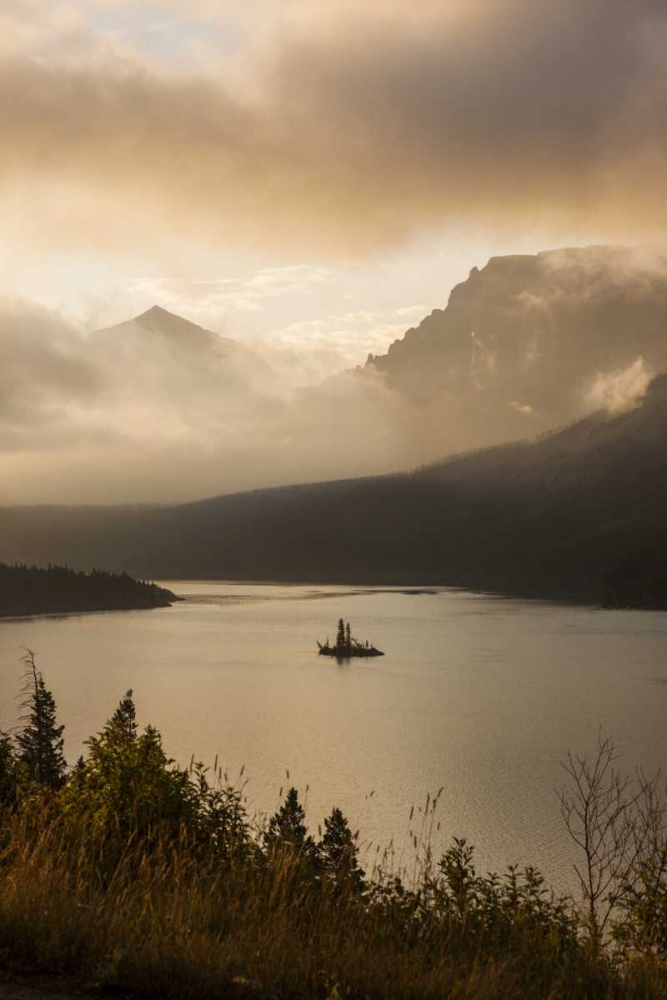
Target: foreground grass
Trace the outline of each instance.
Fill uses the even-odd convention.
[[[438,998],[451,997],[596,998],[667,997],[665,967],[644,957],[619,969],[606,954],[593,954],[566,918],[536,920],[530,904],[517,903],[507,912],[480,909],[472,900],[463,911],[446,913],[435,891],[414,894],[388,885],[367,889],[362,897],[331,887],[316,886],[302,876],[302,856],[283,851],[272,863],[241,855],[222,865],[218,856],[197,856],[188,837],[152,842],[150,849],[130,836],[121,856],[110,862],[106,845],[92,828],[81,828],[75,838],[46,803],[32,802],[29,811],[15,812],[3,828],[4,851],[0,860],[0,948],[5,956],[33,971],[73,974],[90,985],[125,990],[148,997],[191,998],[256,997],[260,998],[353,997]]]

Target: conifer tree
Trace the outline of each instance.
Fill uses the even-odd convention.
[[[136,708],[133,698],[133,692],[130,688],[123,697],[111,718],[104,726],[103,733],[108,745],[120,746],[129,745],[136,741],[138,733],[138,725],[136,719]]]
[[[284,803],[269,821],[265,837],[266,846],[286,845],[296,849],[303,849],[309,839],[307,836],[307,828],[305,824],[305,811],[298,798],[298,792],[293,786],[288,792]]]
[[[66,767],[66,763],[63,751],[64,743],[62,735],[65,727],[57,724],[56,706],[52,693],[46,688],[42,675],[37,669],[33,651],[27,650],[22,660],[26,670],[25,703],[26,715],[24,716],[25,728],[16,736],[18,771],[30,780],[56,789],[64,783]]]
[[[345,624],[343,618],[340,618],[338,623],[337,634],[336,647],[341,650],[345,645]]]
[[[325,880],[329,880],[337,889],[360,893],[364,887],[364,872],[359,866],[356,840],[342,811],[338,808],[334,808],[331,814],[324,822],[325,832],[318,846],[318,856],[320,869]]]
[[[352,647],[352,643],[351,628],[349,620],[346,625],[345,636],[345,643],[347,651],[350,652]]]

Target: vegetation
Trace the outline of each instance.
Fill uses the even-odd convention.
[[[93,611],[139,609],[169,606],[177,597],[170,591],[153,584],[135,580],[126,573],[117,574],[96,570],[86,573],[59,566],[50,566],[46,569],[22,564],[8,565],[0,562],[0,617]]]
[[[339,618],[335,644],[331,646],[328,637],[325,644],[317,643],[320,655],[335,657],[340,660],[355,657],[377,657],[385,654],[367,641],[361,642],[352,636],[350,623]]]
[[[277,813],[262,823],[249,817],[242,791],[196,763],[183,770],[166,756],[157,729],[139,729],[131,690],[73,769],[65,770],[55,704],[30,653],[26,653],[26,715],[17,733],[0,735],[0,949],[4,962],[35,971],[75,974],[82,982],[147,997],[206,998],[444,998],[667,998],[667,833],[657,783],[642,779],[633,787],[616,775],[613,744],[602,740],[595,760],[571,757],[563,808],[570,829],[582,848],[583,908],[550,893],[535,868],[481,876],[475,869],[473,849],[460,838],[437,860],[426,846],[415,878],[393,870],[386,857],[367,874],[360,866],[357,838],[340,809],[333,809],[317,839],[308,832],[305,810],[294,787]],[[427,843],[438,798],[422,809],[422,831]]]
[[[43,678],[37,669],[33,652],[27,649],[23,662],[26,668],[25,703],[27,713],[24,717],[25,726],[16,737],[16,764],[24,779],[56,790],[64,783],[66,770],[63,733],[64,725],[57,725],[55,700],[46,687]]]

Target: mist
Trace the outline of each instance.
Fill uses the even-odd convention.
[[[176,501],[269,484],[398,468],[405,455],[398,395],[384,387],[380,378],[360,378],[352,370],[316,392],[301,388],[286,377],[289,370],[297,382],[303,371],[278,350],[240,345],[211,333],[188,341],[188,324],[178,322],[169,336],[140,324],[125,324],[112,331],[84,336],[59,316],[24,305],[5,303],[0,310],[0,361],[6,374],[0,394],[0,501],[4,503]]]
[[[267,486],[403,471],[454,453],[514,440],[534,438],[598,409],[612,417],[640,403],[653,376],[667,369],[667,265],[662,254],[644,249],[593,248],[494,259],[453,289],[447,309],[435,311],[365,366],[338,371],[335,352],[330,359],[332,375],[320,380],[321,368],[304,354],[275,342],[244,343],[205,329],[158,308],[110,329],[86,334],[60,315],[19,302],[0,303],[0,361],[4,375],[0,389],[0,503],[66,503],[173,502]]]

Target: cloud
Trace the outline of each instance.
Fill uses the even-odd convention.
[[[312,384],[336,363],[332,346],[390,336],[393,326],[406,322],[403,306],[386,312],[354,309],[277,329],[274,346],[235,342],[159,310],[99,333],[84,335],[60,316],[16,302],[0,302],[0,502],[113,502],[182,500],[275,484],[398,471],[447,454],[546,431],[601,406],[616,414],[640,402],[654,371],[664,368],[665,270],[655,255],[644,270],[634,268],[635,253],[590,250],[495,259],[454,291],[447,312],[435,311],[373,363]],[[267,272],[240,285],[275,290],[315,273],[301,268],[287,274]],[[308,342],[307,361],[300,347]]]
[[[133,322],[85,337],[57,315],[16,303],[0,302],[0,364],[3,374],[0,396],[0,502],[117,502],[139,500],[180,500],[258,486],[397,468],[405,462],[400,399],[373,375],[362,380],[353,371],[338,377],[320,392],[296,389],[285,377],[289,359],[279,352],[239,345],[176,320]]]
[[[520,0],[434,0],[417,5],[387,0],[363,8],[346,2],[286,5],[269,34],[233,58],[185,73],[113,46],[81,4],[74,9],[80,20],[54,19],[42,29],[36,59],[25,43],[26,31],[41,31],[30,19],[31,4],[14,1],[14,40],[0,45],[0,204],[7,229],[25,239],[63,246],[157,245],[167,232],[215,243],[258,243],[282,253],[308,247],[341,254],[366,252],[407,239],[417,232],[472,221],[512,228],[530,223],[587,226],[609,234],[662,235],[667,219],[667,137],[663,126],[667,103],[667,77],[662,56],[667,39],[667,10],[659,0],[561,0],[558,4]]]
[[[41,447],[58,443],[68,438],[77,420],[77,412],[88,407],[100,389],[100,374],[86,356],[81,339],[76,332],[58,317],[46,311],[16,302],[6,302],[0,309],[0,368],[2,375],[0,386],[0,451],[16,451],[39,442]]]
[[[534,409],[531,405],[527,404],[523,404],[518,401],[511,401],[509,405],[511,409],[520,414],[526,416],[534,414]]]
[[[197,278],[149,275],[130,279],[123,291],[115,296],[101,322],[96,312],[92,326],[110,325],[121,316],[140,311],[157,302],[170,311],[188,318],[206,328],[219,331],[257,350],[286,386],[313,385],[338,372],[365,362],[369,353],[383,352],[391,341],[403,333],[408,322],[424,315],[428,308],[423,304],[389,306],[372,310],[348,308],[351,299],[362,301],[367,294],[345,295],[342,289],[355,286],[352,269],[334,270],[314,264],[297,264],[283,267],[267,267],[226,277]]]
[[[612,415],[617,415],[630,410],[638,406],[644,397],[654,373],[649,370],[644,359],[640,356],[630,365],[622,370],[598,374],[588,396],[588,402],[596,408],[604,408]]]
[[[166,308],[177,313],[187,312],[200,322],[204,318],[209,324],[212,318],[220,319],[240,312],[258,312],[271,305],[277,299],[312,298],[324,284],[330,283],[334,277],[333,272],[321,266],[305,264],[263,268],[247,276],[187,280],[167,277],[135,278],[128,283],[127,291],[128,297],[135,295],[160,303]]]

